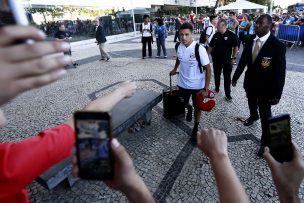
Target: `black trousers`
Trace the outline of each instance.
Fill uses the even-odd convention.
[[[271,109],[271,105],[269,101],[269,99],[258,97],[255,93],[251,92],[246,92],[247,94],[249,110],[250,110],[250,117],[254,119],[258,118],[258,111],[259,111],[261,122],[262,134],[261,141],[261,145],[265,146],[269,146],[269,139],[267,136],[267,119],[271,117],[272,115]]]
[[[179,31],[176,31],[175,34],[174,38],[174,42],[178,41],[177,40],[177,38],[179,42],[180,40]]]
[[[142,45],[143,43],[142,50],[142,57],[146,57],[146,46],[148,43],[148,52],[149,56],[152,56],[152,37],[142,37]]]
[[[231,75],[233,66],[232,65],[230,62],[223,62],[222,59],[219,59],[213,58],[213,67],[214,71],[215,89],[218,90],[219,90],[220,84],[221,74],[223,69],[224,80],[224,84],[225,94],[227,97],[231,96]]]

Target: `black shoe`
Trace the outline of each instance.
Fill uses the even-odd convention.
[[[107,63],[110,59],[109,56],[108,58],[106,58]]]
[[[146,59],[146,57],[142,57],[142,59]]]
[[[253,118],[249,117],[249,118],[245,120],[244,125],[245,126],[250,126],[256,121],[260,119],[258,118]]]
[[[194,145],[198,144],[197,143],[197,137],[198,127],[194,127],[192,131],[191,139],[191,143]]]
[[[74,68],[75,67],[79,65],[79,64],[75,62],[76,63],[73,63]]]
[[[225,99],[230,102],[232,101],[232,97],[230,96],[226,96],[226,98]]]
[[[263,157],[264,149],[265,146],[261,145],[258,151],[257,156],[262,158]]]
[[[149,58],[152,58],[152,56],[149,56]]]
[[[105,60],[105,58],[101,58],[99,61]]]
[[[192,115],[193,109],[191,105],[189,105],[186,107],[187,109],[186,121],[190,122],[191,120],[192,122]]]
[[[219,93],[217,92],[219,92],[219,88],[215,88],[215,92]]]

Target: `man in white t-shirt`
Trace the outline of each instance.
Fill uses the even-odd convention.
[[[209,47],[209,43],[211,42],[212,38],[216,32],[216,28],[218,21],[217,16],[210,16],[210,24],[207,28],[206,33],[206,37],[205,41],[206,39],[205,47]]]
[[[195,47],[197,42],[193,40],[193,26],[189,23],[184,23],[180,28],[179,34],[180,34],[181,43],[177,49],[177,57],[176,62],[174,68],[170,73],[170,75],[175,75],[179,66],[180,66],[179,76],[178,78],[177,85],[179,88],[179,94],[184,100],[185,106],[189,104],[190,95],[192,96],[192,100],[194,108],[194,125],[192,133],[192,139],[193,143],[196,143],[196,138],[201,115],[201,111],[197,108],[195,100],[196,93],[200,92],[206,97],[208,94],[209,85],[211,77],[211,69],[209,60],[208,55],[205,48],[201,46],[199,48],[199,53],[201,64],[205,70],[201,72],[198,62],[195,55]],[[192,120],[192,112],[188,112],[187,118],[188,122]]]
[[[140,31],[142,34],[142,39],[141,41],[143,45],[142,48],[142,59],[145,59],[146,57],[146,46],[148,43],[148,50],[149,58],[152,58],[152,46],[153,40],[152,31],[152,23],[151,25],[149,15],[144,15],[143,18],[144,22],[142,23],[140,27]]]

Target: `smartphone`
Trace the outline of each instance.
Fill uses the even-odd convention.
[[[77,160],[79,171],[79,177],[83,179],[94,180],[110,180],[114,178],[114,158],[110,146],[110,142],[112,138],[111,121],[111,114],[108,112],[77,112],[74,114],[74,118],[76,133],[76,138]]]
[[[22,8],[21,3],[17,0],[0,0],[0,26],[11,25],[17,24],[18,25],[28,25],[29,23],[25,10]]]
[[[284,114],[279,116],[273,117],[268,119],[268,126],[269,146],[271,155],[279,162],[288,162],[292,160],[293,156],[293,151],[291,137],[290,119],[290,115],[288,114]]]

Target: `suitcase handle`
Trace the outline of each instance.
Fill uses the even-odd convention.
[[[170,94],[172,94],[172,75],[170,75]],[[179,73],[180,72],[176,72],[178,76]]]

